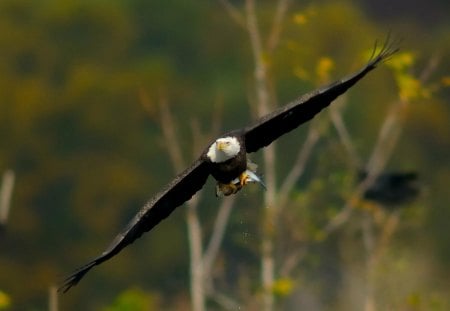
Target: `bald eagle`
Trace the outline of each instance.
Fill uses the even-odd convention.
[[[210,174],[217,182],[216,195],[229,195],[237,193],[244,185],[250,182],[263,182],[255,173],[255,165],[247,159],[247,154],[255,152],[268,145],[281,136],[313,118],[317,114],[339,96],[345,92],[379,64],[395,53],[398,49],[394,48],[391,43],[386,42],[378,53],[374,52],[370,60],[363,68],[349,76],[330,85],[311,92],[261,118],[251,125],[229,132],[214,140],[193,164],[173,179],[166,187],[147,202],[105,251],[88,263],[77,270],[66,279],[60,287],[59,291],[65,292],[78,283],[89,270],[118,254],[121,250],[139,238],[142,234],[151,230],[161,221],[166,218],[179,206],[188,200],[203,187]]]

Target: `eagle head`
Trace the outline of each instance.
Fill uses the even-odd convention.
[[[241,148],[239,141],[236,137],[226,136],[228,137],[219,138],[208,148],[207,156],[212,162],[217,163],[224,162],[236,156],[239,152]]]

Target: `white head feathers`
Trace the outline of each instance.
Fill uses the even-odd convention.
[[[212,162],[217,163],[224,162],[234,157],[239,153],[240,149],[240,145],[238,140],[234,137],[227,136],[227,137],[217,139],[209,148],[207,154],[208,157]]]

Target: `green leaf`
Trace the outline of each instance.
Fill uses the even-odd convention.
[[[9,307],[11,306],[11,300],[9,296],[4,292],[0,290],[0,310],[5,310]]]
[[[279,279],[275,281],[273,285],[272,290],[275,295],[285,297],[283,296],[288,296],[292,291],[294,287],[294,283],[292,279],[288,278],[279,278]]]
[[[138,288],[131,288],[121,293],[116,299],[111,306],[105,308],[104,311],[144,311],[159,310],[157,298],[154,294],[148,293]]]

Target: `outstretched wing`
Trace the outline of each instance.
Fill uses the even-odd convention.
[[[336,98],[344,93],[369,72],[375,68],[379,63],[388,58],[398,50],[387,41],[379,53],[373,57],[362,69],[348,77],[334,83],[328,86],[304,95],[296,100],[261,118],[254,124],[243,129],[245,140],[246,151],[249,153],[254,152],[268,145],[281,136],[313,118],[317,114],[331,103]]]
[[[206,181],[209,174],[209,164],[200,158],[189,168],[180,174],[163,190],[146,203],[133,219],[132,219],[123,232],[118,235],[107,249],[99,256],[77,270],[65,280],[63,284],[60,286],[59,291],[65,292],[78,283],[83,276],[93,267],[100,264],[114,256],[127,246],[132,243],[144,233],[150,230],[167,217],[179,206],[191,198],[196,192],[202,188]]]

